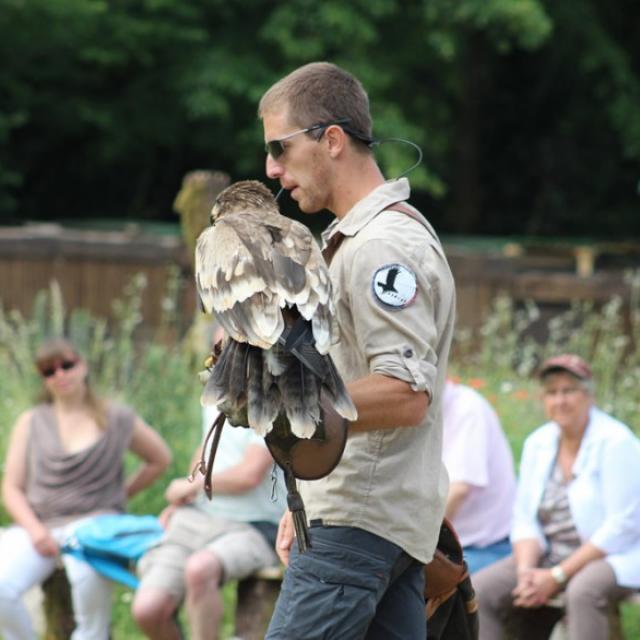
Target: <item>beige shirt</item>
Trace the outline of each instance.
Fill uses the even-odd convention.
[[[323,234],[325,244],[338,231],[346,236],[333,258],[330,268],[342,341],[330,351],[339,371],[347,382],[378,373],[408,382],[415,391],[425,391],[432,400],[424,421],[417,426],[350,434],[341,462],[331,474],[320,480],[300,483],[309,520],[321,518],[324,524],[362,528],[391,541],[422,562],[430,561],[436,546],[448,488],[448,481],[442,461],[442,417],[441,408],[448,354],[454,326],[455,293],[454,282],[439,240],[426,221],[424,225],[404,213],[383,210],[391,204],[406,200],[410,193],[408,180],[402,179],[383,184],[353,207],[343,219],[334,221]]]

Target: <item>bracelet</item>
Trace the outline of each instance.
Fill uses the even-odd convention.
[[[568,581],[568,577],[567,575],[560,565],[554,565],[550,570],[551,575],[554,581],[560,586],[565,585]]]

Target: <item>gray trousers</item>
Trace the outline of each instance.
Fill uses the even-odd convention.
[[[517,608],[512,606],[512,591],[517,583],[515,558],[510,556],[474,574],[472,580],[479,605],[480,640],[501,640],[507,628],[510,637],[519,640],[548,640],[556,622],[564,616],[564,611],[556,607],[542,607],[534,609]],[[634,590],[618,586],[612,567],[603,558],[588,564],[570,580],[565,591],[566,612],[568,619],[568,640],[607,640],[609,632],[608,612],[611,605],[631,594]]]

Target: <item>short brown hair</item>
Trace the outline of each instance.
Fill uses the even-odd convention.
[[[313,62],[298,68],[277,82],[263,95],[258,108],[258,114],[261,119],[265,114],[281,108],[288,108],[291,124],[303,128],[342,119],[348,119],[348,126],[356,133],[368,138],[372,137],[372,121],[370,113],[368,96],[360,81],[347,71],[331,63],[325,62]]]

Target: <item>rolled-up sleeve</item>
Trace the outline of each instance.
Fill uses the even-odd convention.
[[[355,331],[361,352],[366,356],[370,373],[377,373],[408,382],[414,391],[426,391],[431,398],[436,382],[438,359],[436,354],[438,335],[436,320],[436,306],[440,298],[437,264],[440,258],[427,241],[417,250],[410,252],[400,250],[394,243],[374,238],[358,248],[351,266],[349,289],[353,298],[351,306]],[[376,292],[376,287],[380,287],[379,274],[385,275],[393,268],[399,269],[411,289],[411,279],[415,279],[415,293],[412,299],[386,304],[383,297]]]

